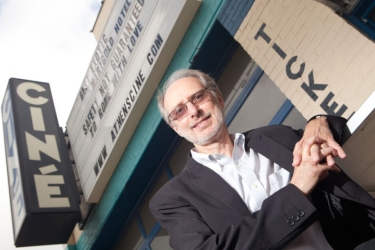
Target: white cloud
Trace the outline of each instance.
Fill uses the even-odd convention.
[[[82,0],[78,1],[72,0],[59,1],[43,0],[0,0],[0,96],[2,101],[9,78],[13,77],[50,83],[55,106],[60,126],[64,128],[70,112],[97,43],[91,31],[101,4],[99,0]],[[0,153],[0,196],[3,203],[0,210],[1,222],[0,231],[2,242],[2,250],[14,249],[11,221],[5,156],[4,155],[3,142],[1,142]],[[61,245],[55,248],[48,247],[37,247],[31,249],[62,249]],[[3,141],[3,135],[1,131],[0,140]]]

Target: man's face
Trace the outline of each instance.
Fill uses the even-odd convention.
[[[187,115],[179,120],[171,120],[171,126],[179,135],[196,145],[206,145],[215,141],[223,133],[224,123],[224,116],[223,112],[224,104],[220,95],[216,100],[210,90],[208,94],[208,101],[196,106],[190,102],[187,102],[195,93],[205,88],[204,87],[197,78],[191,77],[187,77],[178,80],[169,87],[165,95],[164,104],[166,110],[168,114],[179,105],[186,103],[187,109]]]

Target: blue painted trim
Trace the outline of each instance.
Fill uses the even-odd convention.
[[[373,2],[369,5],[368,5],[367,9],[363,14],[363,16],[367,18],[370,13],[373,9],[375,5],[375,2]],[[367,21],[370,21],[372,23],[374,22],[370,20]]]
[[[217,18],[218,20],[232,36],[234,36],[238,30],[245,17],[251,8],[255,0],[247,0],[243,1],[237,0],[227,0]]]
[[[147,237],[147,235],[142,222],[140,217],[137,213],[136,218],[136,220],[140,231],[143,239],[146,239]]]
[[[361,31],[370,37],[370,38],[375,40],[375,33],[374,29],[373,29],[361,21],[358,17],[351,15],[343,15],[344,18],[350,22],[355,26]]]
[[[375,28],[371,26],[374,25],[372,21],[368,20],[372,25],[368,23],[364,23],[361,18],[363,17],[367,17],[370,12],[374,6],[375,2],[372,2],[372,0],[367,1],[365,0],[361,0],[350,14],[342,14],[342,17],[350,22],[362,32],[369,36],[371,39],[375,40]]]
[[[151,249],[150,245],[153,240],[154,239],[161,228],[161,227],[159,223],[155,223],[155,224],[153,228],[150,233],[144,241],[141,247],[139,248],[142,249],[146,249],[148,250],[148,249],[152,250]]]
[[[220,4],[217,7],[209,22],[209,26],[208,24],[199,41],[197,46],[195,48],[189,60],[189,63],[192,63],[194,60],[194,58],[197,53],[197,51],[199,51],[204,39],[207,37],[207,34],[210,29],[211,31],[212,24],[214,19],[215,21],[216,19],[217,13],[221,8],[223,1],[224,0],[221,0]]]
[[[270,122],[269,125],[281,124],[293,108],[294,106],[288,98],[282,105],[278,111]]]
[[[227,114],[225,118],[227,126],[229,126],[247,98],[255,86],[258,82],[263,73],[263,70],[258,66],[255,70],[253,74],[250,78],[249,80],[244,87],[238,98],[235,102],[232,107]]]
[[[169,180],[170,180],[174,177],[173,173],[170,168],[168,164],[166,164],[165,169],[165,171],[167,175]]]

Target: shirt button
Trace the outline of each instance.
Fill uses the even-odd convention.
[[[258,186],[256,183],[253,183],[252,186],[255,190]]]

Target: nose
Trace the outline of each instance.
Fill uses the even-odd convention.
[[[199,108],[197,106],[190,102],[189,102],[186,104],[187,106],[188,115],[192,117],[197,117],[199,113]]]

